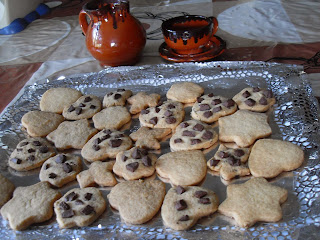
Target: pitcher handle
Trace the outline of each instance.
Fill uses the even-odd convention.
[[[212,16],[213,17],[209,17],[211,18],[213,23],[213,27],[212,36],[217,32],[218,28],[218,22],[216,18]]]
[[[87,30],[88,28],[88,24],[86,16],[88,14],[83,10],[81,10],[79,14],[79,20],[80,26],[84,35],[86,35]],[[89,14],[88,16],[90,17]]]

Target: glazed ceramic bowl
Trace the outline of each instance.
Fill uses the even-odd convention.
[[[210,38],[216,33],[218,27],[218,23],[215,17],[208,17],[197,15],[185,15],[187,16],[182,16],[171,18],[167,20],[162,23],[162,32],[164,36],[165,42],[168,46],[176,52],[182,54],[193,54],[201,52],[210,42]]]

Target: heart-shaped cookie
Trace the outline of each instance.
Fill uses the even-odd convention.
[[[132,181],[128,181],[122,182],[113,187],[108,196],[108,199],[111,206],[119,211],[121,217],[126,223],[135,224],[141,224],[146,222],[153,218],[159,210],[162,204],[165,194],[165,184],[159,180],[143,181],[136,180]]]

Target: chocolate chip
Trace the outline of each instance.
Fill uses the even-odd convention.
[[[103,141],[111,137],[108,133],[107,135],[105,135],[101,137],[101,141]]]
[[[209,93],[208,96],[209,97],[214,97],[214,94],[213,93]]]
[[[10,159],[10,161],[16,164],[21,164],[22,162],[22,160],[18,158],[14,158]]]
[[[42,145],[40,141],[34,141],[31,143],[35,146],[41,146]]]
[[[198,202],[202,204],[210,204],[211,202],[209,198],[200,198]]]
[[[198,144],[202,142],[200,139],[191,139],[191,145],[193,145]]]
[[[151,111],[144,109],[142,111],[141,109],[141,114],[147,114]]]
[[[211,117],[213,114],[213,112],[209,111],[205,111],[207,112],[204,112],[203,116],[207,118]]]
[[[63,211],[61,214],[62,218],[70,218],[74,216],[74,213],[72,209],[68,209],[70,210]]]
[[[72,105],[68,108],[68,112],[73,112],[75,109],[76,108]]]
[[[121,159],[124,163],[128,158],[128,157],[124,155],[122,155]]]
[[[197,100],[198,103],[201,103],[204,99],[200,97],[198,97]]]
[[[47,176],[51,179],[54,179],[58,176],[54,173],[51,173]]]
[[[202,131],[204,128],[205,127],[201,124],[196,124],[195,126],[194,124],[193,130],[200,131]]]
[[[97,139],[94,139],[93,144],[95,145],[99,145],[97,144],[101,143],[101,139],[99,138],[95,138]]]
[[[234,151],[234,155],[237,157],[240,157],[244,155],[246,153],[241,149],[237,149]]]
[[[29,142],[25,141],[26,142],[22,142],[18,145],[21,147],[25,146],[29,144]]]
[[[186,122],[184,122],[179,125],[181,128],[185,128],[189,126],[190,125]]]
[[[34,161],[35,160],[35,156],[33,155],[29,155],[31,156],[28,156],[27,160],[30,161]]]
[[[256,102],[254,102],[256,101],[250,98],[249,98],[243,102],[245,103],[245,104],[249,106],[254,106]]]
[[[205,111],[210,110],[210,105],[206,104],[200,104],[200,111]]]
[[[94,208],[90,205],[88,205],[81,210],[81,213],[85,215],[89,215],[94,212]]]
[[[95,109],[97,107],[94,105],[90,105],[90,109]]]
[[[158,121],[158,118],[156,117],[154,117],[150,119],[149,122],[150,123],[154,125],[156,125]]]
[[[134,163],[130,163],[126,165],[126,169],[131,172],[136,172],[134,171],[138,168],[139,164],[138,162],[132,162]]]
[[[140,152],[138,148],[135,148],[132,152],[131,154],[132,158],[136,159],[140,159],[142,157]]]
[[[213,135],[213,133],[212,132],[207,130],[207,132],[206,130],[202,136],[203,139],[207,140],[212,139]]]
[[[99,151],[100,150],[100,146],[95,144],[91,147],[96,151]]]
[[[190,219],[188,215],[184,215],[178,220],[181,221],[188,221]]]
[[[165,119],[166,123],[171,124],[177,123],[176,122],[176,118],[171,116],[172,117],[168,117]]]
[[[84,108],[86,105],[84,103],[80,103],[79,106],[80,108]]]
[[[35,150],[31,148],[27,150],[28,153],[32,153],[36,151]]]
[[[179,200],[175,202],[175,208],[179,211],[183,210],[187,208],[187,203],[183,200]]]
[[[253,92],[259,92],[260,90],[261,89],[257,87],[253,87]]]
[[[64,154],[60,154],[56,156],[58,157],[55,158],[55,162],[58,163],[64,163],[67,159],[65,155]]]
[[[168,109],[172,109],[176,107],[175,106],[174,104],[168,104],[167,107]]]
[[[226,158],[230,156],[227,152],[221,151],[219,151],[217,155],[221,158]]]
[[[220,161],[215,159],[211,159],[209,162],[210,166],[217,166]]]
[[[64,172],[69,173],[73,171],[73,169],[71,165],[67,163],[65,163],[64,162],[63,167]]]
[[[247,91],[246,91],[242,93],[242,96],[245,98],[247,98],[251,96],[251,94]]]
[[[182,136],[195,137],[196,135],[196,133],[192,131],[186,130],[185,129],[182,133]]]
[[[113,92],[111,92],[107,94],[107,97],[111,96],[112,94],[113,96]]]
[[[212,111],[214,113],[218,112],[222,110],[222,107],[220,106],[213,108]]]
[[[263,97],[259,100],[259,104],[263,105],[267,105],[268,103],[267,99],[264,97]]]
[[[235,158],[236,157],[231,156],[226,159],[229,165],[230,164],[232,166],[240,166],[240,160]]]
[[[73,201],[77,199],[78,198],[78,194],[74,193],[76,192],[72,192],[70,193],[65,197],[66,201]]]
[[[119,92],[123,92],[127,90],[123,89],[118,89],[115,91]]]
[[[206,193],[208,192],[204,191],[199,190],[201,191],[196,191],[194,195],[196,198],[202,198],[208,194]]]
[[[92,101],[92,98],[90,96],[86,96],[88,97],[85,97],[84,102],[88,102]]]
[[[113,132],[109,129],[105,129],[104,131],[103,129],[103,133],[107,134],[111,134]]]
[[[233,107],[235,104],[234,100],[230,99],[226,100],[228,101],[223,102],[223,106],[227,107],[228,108]]]
[[[77,107],[75,111],[77,115],[80,115],[82,112],[82,108],[78,107]]]
[[[114,95],[114,99],[116,99],[116,100],[120,98],[121,98],[122,95],[117,93]]]
[[[176,190],[177,194],[181,195],[183,193],[186,191],[184,187],[183,189],[183,187],[179,185],[179,186],[176,187]]]
[[[86,193],[84,196],[85,200],[89,201],[92,197],[94,195],[91,193]]]
[[[220,103],[223,102],[219,99],[216,99],[212,100],[211,104],[214,105],[222,104]]]
[[[263,90],[263,95],[268,98],[272,98],[273,96],[273,94],[271,90],[265,90],[264,92]]]
[[[49,150],[50,149],[46,146],[41,146],[39,150],[41,154],[42,153],[47,153]]]
[[[178,138],[174,140],[174,143],[182,143],[184,141],[180,138]]]
[[[152,162],[150,158],[148,157],[150,156],[143,156],[142,159],[143,166],[144,165],[148,167],[152,166]]]
[[[76,205],[83,205],[85,203],[81,200],[77,199],[75,202]]]
[[[67,210],[71,209],[70,208],[69,204],[65,203],[67,202],[62,201],[59,205],[60,209]]]
[[[50,164],[46,164],[45,166],[45,170],[49,169],[51,167]]]
[[[169,117],[173,115],[173,112],[169,110],[166,110],[164,114],[164,116]]]
[[[139,148],[139,150],[142,156],[148,155],[148,150],[143,148]]]
[[[21,148],[17,148],[16,151],[19,152],[23,151],[23,149]]]
[[[157,105],[158,108],[160,106],[163,105],[163,100],[160,100]]]
[[[123,141],[120,139],[113,139],[115,140],[110,140],[110,144],[112,148],[114,148],[119,147],[122,143]]]
[[[155,107],[155,112],[158,113],[159,113],[161,109],[159,107]]]

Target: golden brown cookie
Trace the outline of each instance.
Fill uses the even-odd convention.
[[[55,201],[61,197],[61,194],[57,191],[51,188],[49,182],[40,182],[31,186],[23,187],[19,187],[14,191],[13,198],[6,203],[1,209],[1,214],[4,219],[8,220],[11,228],[15,230],[24,230],[29,226],[34,223],[39,223],[48,220],[52,217],[53,213],[53,205]]]
[[[180,83],[175,83],[171,86],[166,95],[168,99],[169,99],[183,103],[194,103],[198,97],[202,95],[204,91],[204,88],[197,84],[192,82],[178,82]]]
[[[126,102],[127,99],[132,95],[132,91],[123,89],[118,89],[116,90],[108,93],[104,96],[103,103],[103,107],[120,106],[124,106]]]
[[[9,180],[6,178],[1,174],[0,175],[0,208],[10,199],[15,188],[14,184]]]
[[[263,178],[253,178],[242,184],[232,184],[227,187],[227,199],[221,203],[218,209],[219,212],[227,216],[234,218],[237,223],[240,227],[250,227],[259,221],[270,222],[278,222],[282,217],[282,212],[280,204],[286,201],[288,192],[286,189],[273,185]]]
[[[120,128],[131,120],[131,116],[126,107],[120,106],[114,106],[104,109],[93,116],[94,127],[100,130],[105,129],[120,129]]]
[[[298,146],[292,143],[291,142],[273,139],[260,139],[253,145],[251,153],[248,162],[250,171],[253,176],[257,177],[272,178],[277,176],[282,172],[286,171],[290,171],[300,167],[304,160],[304,153],[302,149]]]
[[[131,114],[136,114],[140,112],[144,109],[148,107],[156,107],[160,99],[160,94],[153,93],[149,95],[147,93],[143,92],[140,92],[135,95],[127,99],[128,103],[132,105],[131,106],[129,110]]]
[[[201,187],[193,186],[179,186],[170,189],[166,195],[161,209],[161,214],[164,224],[169,227],[175,230],[185,230],[191,227],[197,223],[198,219],[207,216],[214,213],[218,209],[219,201],[217,195],[213,191]]]

